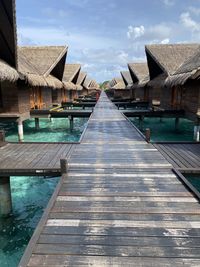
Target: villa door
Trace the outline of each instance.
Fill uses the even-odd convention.
[[[41,109],[43,105],[42,96],[42,89],[39,87],[35,87],[37,88],[31,88],[30,101],[31,109]]]

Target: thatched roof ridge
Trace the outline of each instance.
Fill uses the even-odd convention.
[[[128,63],[128,67],[132,78],[133,83],[137,83],[137,84],[141,83],[148,82],[149,78],[149,71],[148,66],[146,62],[142,62],[140,63]]]
[[[78,78],[77,83],[75,84],[80,85],[82,86],[84,82],[85,78],[86,80],[87,73],[83,72],[80,72]]]
[[[190,57],[198,47],[200,45],[198,44],[165,44],[167,45],[161,44],[156,44],[152,45],[146,45],[145,48],[146,53],[149,67],[150,76],[151,80],[162,73],[166,73],[166,76],[174,74],[178,68],[182,65],[184,61]]]
[[[121,74],[123,80],[126,86],[127,87],[132,86],[133,82],[130,72],[131,71],[122,71]]]
[[[37,74],[42,75],[45,77],[47,77],[55,67],[62,58],[65,57],[68,48],[65,46],[31,46],[27,47],[18,47],[18,53],[19,57],[23,57],[26,58],[27,62],[31,62],[31,66],[35,69],[31,71],[37,70],[31,74]],[[25,70],[24,65],[22,70],[29,73],[30,69]],[[20,73],[21,71],[22,65],[21,67],[20,63],[18,67]]]
[[[74,82],[74,79],[77,75],[78,74],[79,74],[81,67],[81,65],[79,64],[65,64],[65,67],[63,77],[63,82]],[[76,83],[77,81],[77,80],[75,81]]]
[[[5,81],[16,82],[19,78],[19,74],[16,70],[16,69],[7,64],[6,62],[0,59],[0,81]]]

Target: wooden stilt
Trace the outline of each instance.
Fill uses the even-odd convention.
[[[10,181],[10,177],[2,177],[4,178],[0,178],[0,217],[3,217],[9,215],[12,210],[11,192]]]

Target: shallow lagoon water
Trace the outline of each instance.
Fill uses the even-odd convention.
[[[145,118],[143,122],[143,126],[141,130],[144,134],[146,128],[150,128],[151,130],[151,141],[193,141],[193,132],[194,124],[193,122],[186,119],[180,119],[179,128],[178,126],[178,131],[175,130],[175,119],[173,118],[162,118],[160,121],[160,118]],[[137,127],[139,128],[139,119],[137,118],[130,118],[131,122]]]
[[[74,118],[74,128],[72,132],[70,132],[69,125],[69,120],[66,118],[56,118],[51,121],[48,119],[40,119],[40,129],[36,131],[34,119],[28,120],[24,122],[24,141],[27,142],[67,142],[78,141],[85,127],[88,120],[87,118]],[[13,122],[8,123],[0,123],[0,128],[4,128],[6,132],[6,141],[13,142],[18,142],[17,124]]]
[[[50,198],[55,188],[59,178],[44,179],[43,177],[11,177],[11,184],[12,196],[13,210],[12,214],[8,217],[4,219],[0,219],[0,267],[14,267],[18,266],[18,264],[29,241],[33,233]]]
[[[191,184],[200,192],[200,174],[190,175],[186,174],[188,175],[184,175]]]
[[[15,267],[17,266],[32,235],[50,198],[56,187],[59,178],[44,179],[43,177],[11,177],[12,200],[13,204],[13,211],[8,218],[0,219],[0,267]],[[40,129],[36,131],[34,119],[24,122],[24,133],[25,141],[36,142],[64,142],[79,141],[81,135],[87,123],[87,119],[74,119],[74,129],[72,133],[70,132],[68,119],[55,119],[51,122],[47,119],[40,119]],[[17,128],[16,123],[1,123],[0,128],[4,128],[6,132],[6,141],[18,141]]]

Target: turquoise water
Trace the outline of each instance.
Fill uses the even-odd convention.
[[[0,219],[0,267],[15,267],[17,266],[32,235],[51,196],[55,188],[59,178],[45,179],[41,177],[11,177],[12,198],[13,206],[13,211],[8,218]],[[47,119],[40,119],[40,129],[36,131],[34,120],[29,120],[24,123],[24,133],[25,141],[36,142],[56,142],[79,141],[81,135],[87,123],[87,119],[74,119],[74,129],[72,133],[70,132],[68,119],[55,119],[51,122]],[[6,141],[18,141],[17,126],[15,123],[0,123],[0,129],[4,128],[6,132]]]
[[[34,230],[40,219],[44,209],[46,207],[49,200],[55,188],[59,178],[45,179],[41,177],[11,177],[12,200],[13,206],[13,210],[12,214],[8,217],[4,219],[0,219],[0,267],[15,267],[17,266],[30,239],[34,231]]]
[[[48,119],[40,119],[40,129],[38,130],[35,129],[35,123],[34,119],[28,120],[24,122],[24,141],[27,142],[64,142],[79,141],[81,134],[85,127],[88,120],[87,118],[74,118],[74,128],[72,132],[70,132],[69,125],[69,120],[66,118],[57,118],[52,120],[52,122]],[[13,142],[18,142],[17,124],[14,122],[6,123],[0,123],[0,129],[5,129],[6,133],[6,141]]]
[[[197,175],[184,175],[191,184],[200,192],[200,174],[195,174]]]
[[[162,120],[159,119],[161,118],[145,118],[143,124],[141,131],[144,133],[146,128],[150,128],[151,130],[151,141],[193,141],[193,130],[194,124],[193,122],[186,119],[180,119],[179,128],[178,126],[178,131],[175,130],[175,119],[171,118],[162,118]],[[139,119],[137,118],[130,118],[131,122],[139,128]]]

